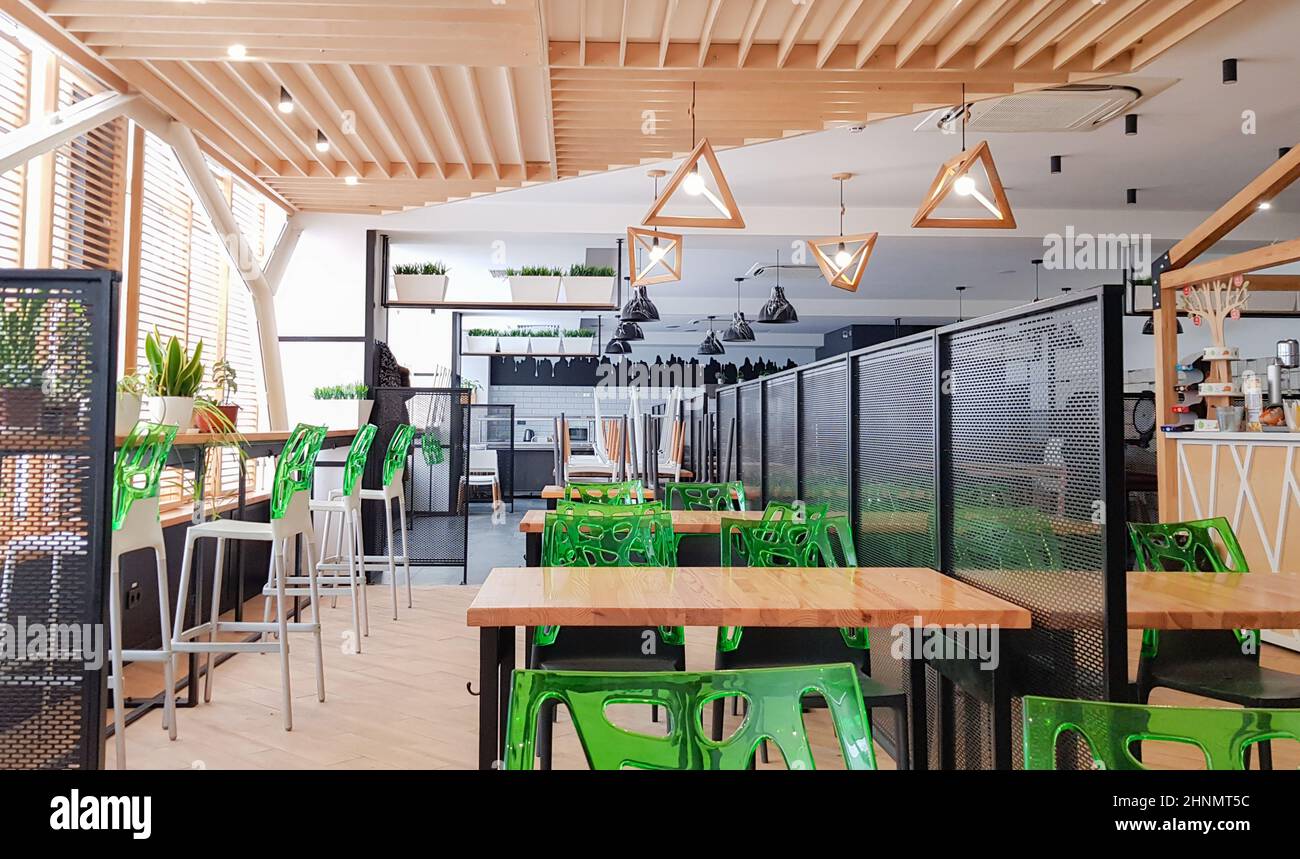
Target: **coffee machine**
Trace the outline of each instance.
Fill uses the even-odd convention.
[[[1267,373],[1269,404],[1280,404],[1282,399],[1281,394],[1281,377],[1283,369],[1292,369],[1300,367],[1300,343],[1295,339],[1282,339],[1276,343],[1276,358],[1270,362]]]

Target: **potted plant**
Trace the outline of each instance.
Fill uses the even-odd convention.
[[[470,391],[470,400],[471,404],[478,402],[481,387],[480,383],[474,379],[466,377],[462,377],[460,387]]]
[[[574,263],[564,277],[563,282],[566,303],[578,304],[609,305],[613,303],[615,285],[615,270],[609,266],[594,266]]]
[[[469,328],[466,333],[466,341],[465,352],[476,354],[489,354],[496,352],[498,331],[488,328]]]
[[[579,329],[567,329],[563,332],[562,345],[562,351],[569,355],[589,355],[593,353],[594,349],[595,332],[590,329],[581,328]]]
[[[558,303],[561,280],[563,273],[562,269],[545,266],[525,266],[519,269],[507,268],[505,273],[510,289],[513,303],[546,304]]]
[[[192,428],[195,399],[202,383],[204,367],[201,361],[203,341],[199,339],[192,353],[188,353],[176,337],[170,337],[165,345],[161,342],[161,335],[156,329],[146,336],[145,351],[149,366],[145,385],[149,400],[149,415],[155,423],[175,424],[183,431]]]
[[[365,425],[368,421],[374,403],[373,399],[367,399],[368,387],[361,382],[351,384],[333,385],[314,388],[313,395],[315,402],[314,423],[326,425],[332,430],[341,429],[356,429]]]
[[[527,354],[529,350],[529,335],[527,330],[521,329],[516,329],[500,335],[498,339],[501,353],[506,354]]]
[[[239,406],[232,401],[238,390],[237,372],[224,357],[213,365],[212,382],[220,394],[220,399],[215,401],[210,398],[199,398],[206,408],[196,409],[196,425],[200,432],[211,433],[226,432],[237,425]],[[224,420],[218,421],[211,418],[214,412],[223,416]]]
[[[557,354],[560,350],[560,331],[556,328],[540,328],[529,331],[531,351],[537,353]]]
[[[43,383],[44,399],[41,418],[41,429],[49,435],[71,435],[79,432],[78,417],[81,410],[86,384],[93,371],[90,359],[84,347],[89,335],[87,321],[83,307],[75,303],[66,303],[47,319],[52,325],[51,355],[58,355],[58,363],[50,362],[45,369]]]
[[[119,378],[116,389],[115,426],[115,435],[122,436],[129,434],[139,420],[145,391],[146,380],[140,373],[132,373]]]
[[[36,427],[44,408],[43,383],[46,366],[38,359],[39,329],[45,301],[34,298],[18,298],[4,304],[0,319],[0,426],[13,427]]]
[[[205,478],[221,473],[224,450],[229,449],[234,451],[242,468],[247,459],[247,439],[235,426],[218,404],[209,397],[201,396],[195,398],[194,412],[196,423],[211,435],[203,441],[205,475],[194,475],[187,469],[182,469],[182,480],[187,483],[190,494],[198,506],[201,521],[213,521],[220,518],[219,509],[222,498],[220,494],[207,491],[208,485]]]
[[[448,281],[447,275],[450,268],[440,260],[431,262],[395,265],[393,269],[393,287],[394,299],[403,302],[439,302],[444,300]]]

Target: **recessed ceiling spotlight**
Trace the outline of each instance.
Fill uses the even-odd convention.
[[[1125,123],[1125,136],[1136,136],[1138,133],[1138,114],[1127,114],[1124,119]]]
[[[247,48],[242,44],[237,43],[230,45],[227,49],[227,54],[229,58],[238,60],[246,58],[247,54]]]
[[[1050,170],[1051,174],[1060,174],[1062,171],[1062,155],[1052,155],[1050,158]]]
[[[1225,85],[1229,85],[1237,83],[1238,78],[1237,71],[1237,65],[1238,61],[1235,57],[1222,60],[1222,80]]]
[[[1263,201],[1259,203],[1258,208],[1259,210],[1264,211],[1270,210],[1272,207],[1270,201]]]
[[[1126,192],[1126,201],[1128,205],[1137,205],[1137,200],[1138,190],[1135,188],[1129,188]]]
[[[330,149],[330,143],[321,130],[317,130],[317,138],[315,146],[316,151],[322,153],[328,152]]]
[[[359,181],[358,177],[354,175],[348,175],[344,180],[346,185],[351,186],[356,186]]]
[[[294,111],[295,105],[294,101],[290,93],[283,87],[281,87],[278,108],[282,114],[290,114]]]

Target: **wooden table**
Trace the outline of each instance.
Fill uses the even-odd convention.
[[[711,626],[840,627],[945,624],[981,624],[1010,629],[1028,629],[1031,622],[1029,611],[927,568],[732,568],[710,567],[633,568],[532,568],[494,568],[467,611],[467,625],[480,628],[479,707],[479,768],[490,769],[503,757],[509,690],[515,658],[515,627],[557,624],[572,626]],[[922,767],[927,759],[925,718],[924,661],[918,652],[910,662],[912,704],[912,760]],[[1009,735],[1009,724],[996,727]]]
[[[541,493],[541,498],[547,502],[547,509],[555,509],[557,500],[564,498],[564,486],[552,484],[544,487]],[[642,490],[642,496],[643,500],[648,501],[654,500],[655,496],[655,490],[643,487]],[[579,500],[575,494],[572,500]]]
[[[1300,573],[1193,574],[1174,572],[1134,572],[1128,573],[1128,628],[1203,630],[1248,629],[1300,629]]]
[[[763,511],[697,511],[675,510],[664,512],[671,517],[674,533],[689,535],[717,535],[721,533],[721,518],[761,520]],[[525,534],[525,566],[538,568],[542,563],[542,538],[547,510],[529,510],[520,518],[519,531]],[[715,551],[707,556],[713,566],[717,563],[717,547],[712,547]],[[700,555],[697,562],[705,560],[706,555]]]

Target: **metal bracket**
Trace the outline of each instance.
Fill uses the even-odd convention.
[[[1170,270],[1172,264],[1168,250],[1158,258],[1151,264],[1152,294],[1152,305],[1153,309],[1159,309],[1161,306],[1161,292],[1160,283],[1161,275],[1166,271]]]

